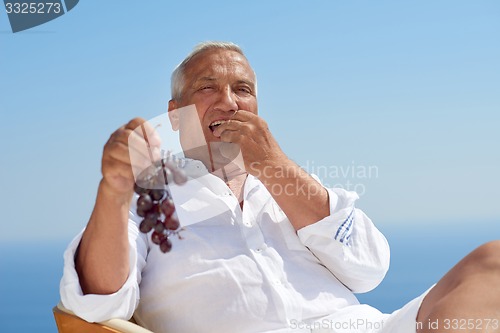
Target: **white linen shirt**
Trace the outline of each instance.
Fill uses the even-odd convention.
[[[187,159],[184,168],[191,179],[183,186],[170,186],[178,216],[185,229],[181,233],[183,239],[172,238],[173,247],[170,253],[162,253],[156,245],[151,243],[149,236],[137,231],[141,218],[135,214],[136,197],[132,201],[129,223],[130,261],[131,270],[128,278],[120,290],[110,295],[83,295],[74,264],[74,255],[81,238],[81,233],[72,241],[65,253],[64,271],[60,286],[61,300],[64,306],[88,321],[96,322],[114,318],[129,319],[132,315],[139,324],[157,333],[166,332],[298,332],[296,323],[309,323],[347,308],[353,313],[365,311],[366,305],[360,305],[353,293],[370,291],[381,282],[389,268],[389,247],[385,238],[363,212],[353,206],[358,194],[340,189],[328,189],[331,215],[296,232],[283,212],[261,182],[249,174],[243,190],[244,205],[242,209],[231,191],[221,179],[209,173],[201,162]]]

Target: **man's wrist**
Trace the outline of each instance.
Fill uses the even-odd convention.
[[[125,192],[116,191],[106,180],[105,178],[102,178],[99,184],[98,189],[98,196],[97,194],[98,201],[104,200],[108,203],[112,203],[115,206],[126,206],[128,210],[130,203],[132,198],[133,190]]]

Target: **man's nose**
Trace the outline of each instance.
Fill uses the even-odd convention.
[[[219,89],[218,99],[215,106],[215,109],[218,109],[222,111],[237,111],[239,108],[237,103],[236,96],[231,87],[227,86],[220,90]]]

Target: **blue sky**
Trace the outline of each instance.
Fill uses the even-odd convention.
[[[69,13],[44,25],[16,34],[11,33],[5,11],[0,11],[0,42],[1,182],[2,231],[0,240],[33,239],[69,239],[85,225],[92,208],[100,175],[100,159],[103,145],[114,130],[133,117],[153,118],[166,112],[170,88],[170,72],[197,42],[208,40],[228,40],[241,44],[258,75],[260,111],[285,152],[300,165],[328,171],[322,178],[326,184],[357,187],[363,191],[359,205],[380,226],[479,222],[492,223],[500,218],[500,155],[497,148],[500,138],[500,5],[498,1],[273,1],[239,2],[219,1],[215,3],[159,1],[138,2],[110,1],[82,1]],[[366,170],[371,167],[377,173],[331,178],[332,171]]]

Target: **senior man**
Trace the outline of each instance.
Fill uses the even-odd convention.
[[[445,320],[474,319],[474,325],[465,327],[471,331],[499,331],[500,303],[500,242],[490,242],[478,248],[460,262],[432,288],[392,314],[383,314],[372,307],[359,303],[353,293],[370,291],[382,281],[389,266],[389,248],[386,240],[366,215],[355,207],[357,194],[339,189],[327,189],[288,158],[281,149],[258,112],[256,75],[240,48],[233,43],[207,42],[197,46],[172,74],[172,98],[169,102],[169,117],[173,129],[178,130],[185,155],[182,167],[190,179],[186,185],[171,188],[179,217],[187,227],[182,231],[183,240],[174,239],[172,251],[165,255],[143,234],[138,232],[139,217],[135,215],[133,200],[134,177],[129,151],[129,138],[145,120],[136,118],[113,133],[104,148],[102,160],[102,179],[99,185],[94,210],[84,231],[73,240],[65,254],[65,266],[61,286],[61,298],[64,305],[88,321],[100,321],[115,317],[129,319],[133,314],[138,323],[156,332],[427,332],[437,328],[427,324],[440,319],[440,331],[465,332],[462,326],[445,325]],[[152,134],[147,143],[157,148],[161,142]],[[196,126],[185,116],[194,110]],[[243,163],[231,163],[238,154]],[[237,155],[228,145],[238,146]]]

